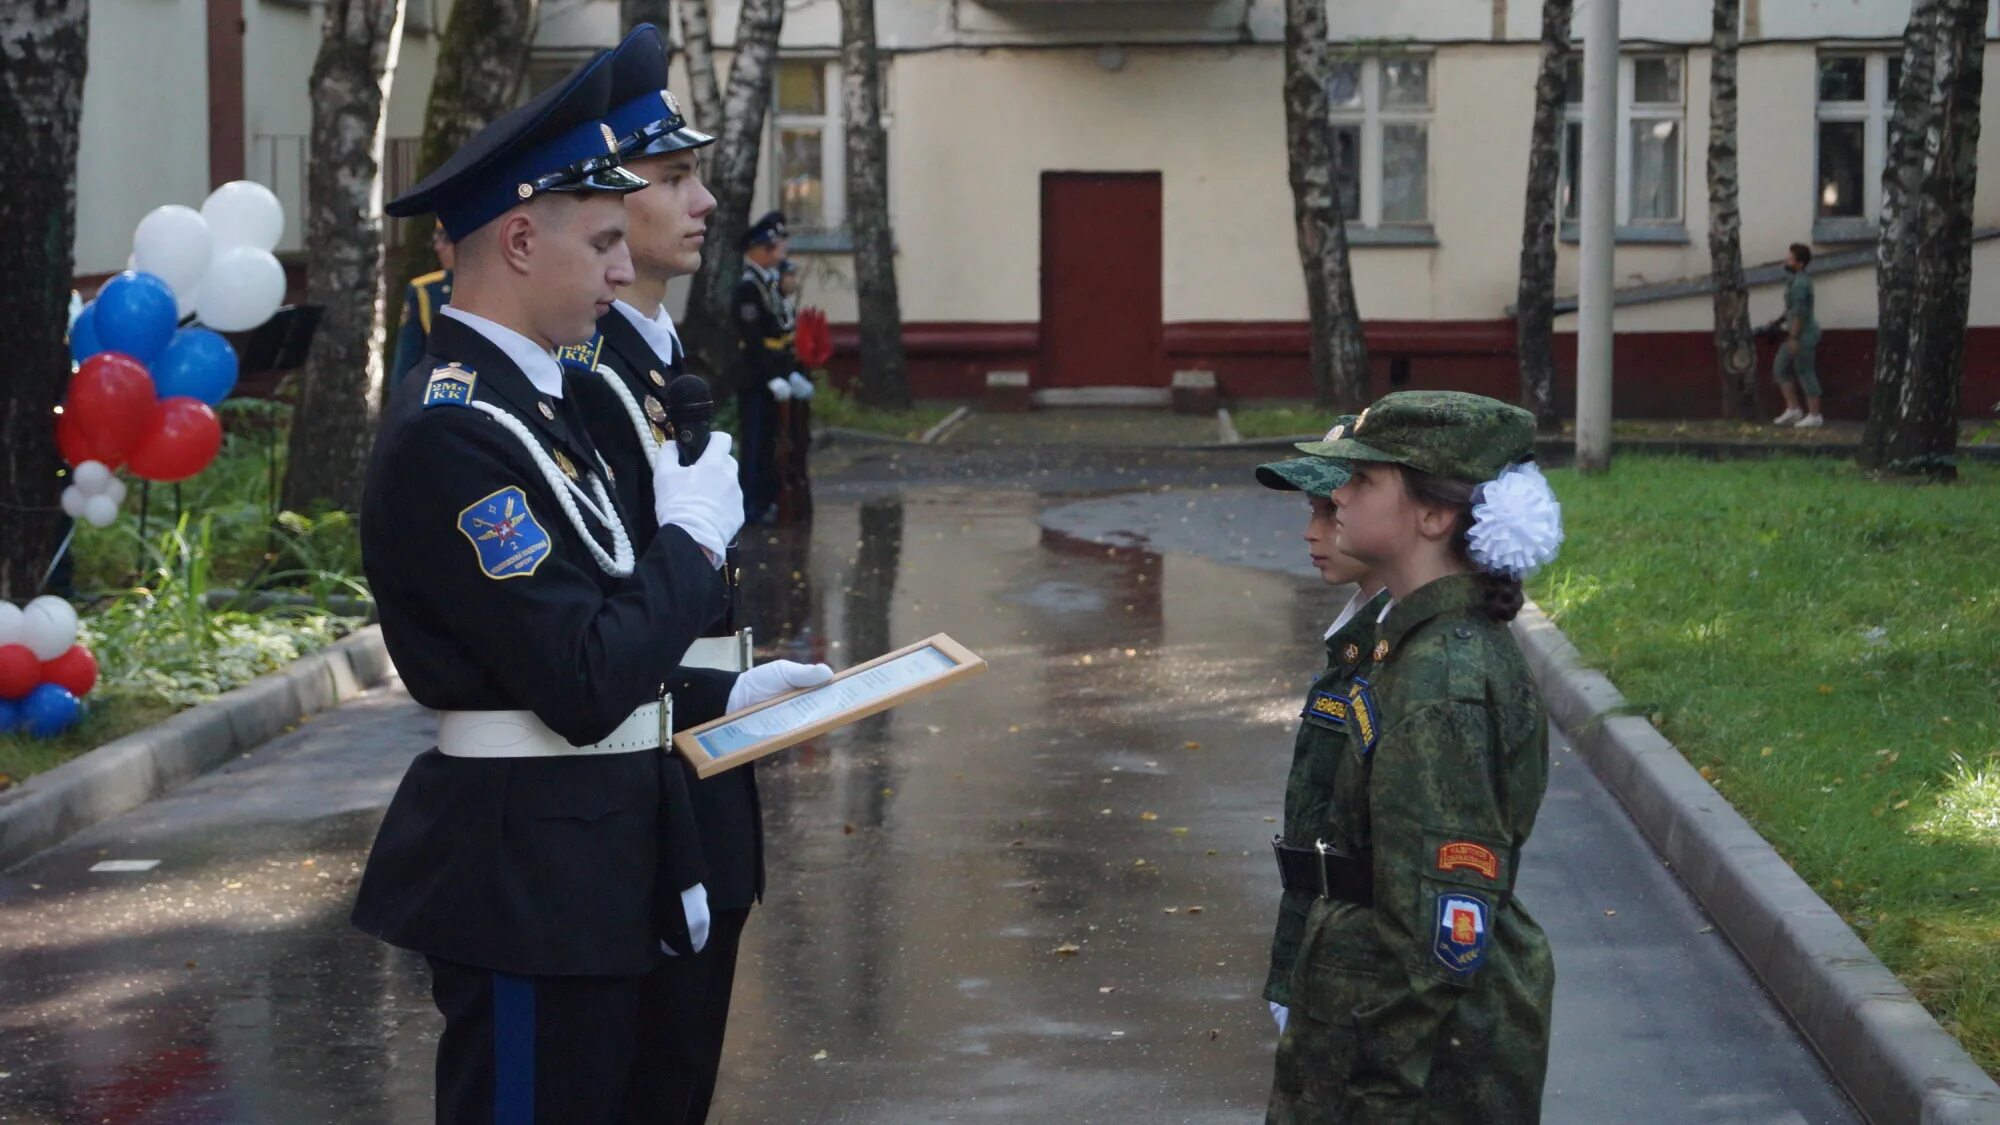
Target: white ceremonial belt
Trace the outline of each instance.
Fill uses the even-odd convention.
[[[552,730],[531,711],[441,711],[438,750],[445,755],[466,758],[562,757],[629,753],[663,748],[669,744],[672,732],[672,703],[671,698],[639,707],[603,740],[578,747]]]
[[[700,638],[693,642],[681,660],[681,667],[710,669],[736,673],[744,672],[754,665],[751,629],[745,628],[729,636]]]

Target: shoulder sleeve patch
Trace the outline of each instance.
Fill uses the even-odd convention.
[[[558,348],[555,354],[558,361],[563,367],[588,373],[595,370],[603,343],[603,334],[597,334],[584,343]]]
[[[426,409],[442,405],[466,406],[471,403],[476,382],[476,372],[461,366],[445,365],[434,369],[427,383],[421,405]]]
[[[525,494],[519,486],[510,486],[494,492],[463,509],[458,518],[458,528],[475,549],[480,569],[489,578],[500,580],[533,575],[551,553],[553,544],[549,533],[539,525],[529,508]]]

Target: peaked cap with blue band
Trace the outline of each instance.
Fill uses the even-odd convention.
[[[612,53],[610,109],[604,120],[615,136],[621,156],[627,161],[710,145],[716,138],[688,126],[677,100],[668,89],[668,57],[663,35],[653,24],[639,24]]]
[[[400,218],[434,211],[451,239],[460,240],[512,208],[545,193],[609,192],[623,194],[645,187],[647,182],[621,167],[614,133],[602,120],[609,107],[612,81],[609,51],[600,51],[563,81],[484,127],[428,177],[384,208],[387,214]]]

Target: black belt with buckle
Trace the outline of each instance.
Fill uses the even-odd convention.
[[[1281,837],[1273,837],[1272,845],[1278,864],[1283,888],[1287,891],[1309,894],[1316,897],[1350,902],[1363,906],[1373,906],[1373,882],[1372,857],[1351,855],[1332,848],[1322,843],[1312,847],[1298,847],[1287,844]]]

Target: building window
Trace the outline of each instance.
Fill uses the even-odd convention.
[[[813,243],[812,233],[837,234],[846,228],[845,173],[846,158],[840,66],[836,59],[780,59],[777,68],[764,165],[768,169],[770,206],[783,211],[794,234],[805,233],[805,243]],[[883,64],[881,85],[882,121],[885,130],[891,126],[890,68]],[[839,238],[828,247],[838,249]]]
[[[1879,218],[1882,176],[1886,157],[1888,124],[1900,78],[1901,56],[1882,53],[1827,53],[1818,59],[1816,99],[1816,167],[1814,212],[1816,237],[1838,238],[1844,234],[1861,235]]]
[[[1331,139],[1336,150],[1341,177],[1338,187],[1343,216],[1363,228],[1427,226],[1430,222],[1428,132],[1432,114],[1431,59],[1421,54],[1334,60],[1328,82]]]
[[[1683,183],[1686,97],[1683,58],[1678,55],[1647,54],[1622,56],[1619,65],[1617,134],[1620,139],[1614,221],[1621,227],[1680,227],[1683,222]],[[1566,224],[1580,220],[1580,197],[1575,184],[1581,163],[1583,79],[1580,56],[1569,61],[1560,197],[1561,215]]]

